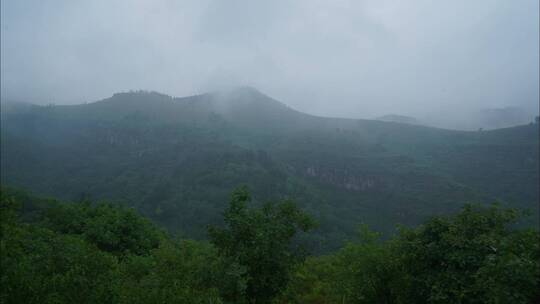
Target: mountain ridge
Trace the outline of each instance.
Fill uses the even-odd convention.
[[[1,174],[3,183],[70,200],[89,195],[97,199],[107,199],[136,208],[169,230],[195,237],[204,237],[206,225],[216,222],[231,189],[244,183],[252,189],[256,204],[269,200],[292,198],[321,222],[320,230],[310,239],[313,245],[323,251],[338,247],[343,240],[351,236],[359,223],[364,222],[390,236],[396,224],[416,225],[429,216],[457,211],[463,203],[470,201],[488,203],[499,200],[510,206],[535,209],[538,198],[538,126],[531,125],[483,132],[458,131],[370,120],[317,117],[296,111],[261,93],[243,90],[216,96],[211,93],[179,98],[153,92],[120,93],[98,102],[69,106],[35,106],[17,110],[2,111]]]
[[[78,104],[60,105],[53,104],[41,105],[18,101],[3,101],[4,105],[9,103],[10,107],[4,108],[2,112],[7,112],[12,111],[15,104],[17,109],[35,107],[43,109],[65,109],[88,108],[104,106],[131,106],[126,111],[131,111],[141,106],[147,106],[159,104],[161,106],[168,106],[169,108],[195,106],[210,106],[212,111],[217,114],[229,114],[235,110],[235,107],[241,107],[257,105],[262,105],[279,110],[276,114],[297,115],[310,118],[314,123],[319,123],[323,120],[327,120],[340,121],[345,123],[363,121],[374,123],[380,122],[383,123],[398,124],[403,128],[415,127],[445,130],[453,132],[476,132],[478,131],[449,129],[428,125],[383,119],[381,117],[373,119],[363,118],[350,118],[313,115],[295,109],[275,99],[274,99],[252,87],[247,86],[221,91],[216,91],[194,95],[177,97],[154,91],[139,90],[120,92],[115,93],[109,97],[92,102]],[[406,117],[401,115],[385,115],[387,116]],[[514,126],[500,128],[502,129],[516,127]],[[254,109],[253,110],[265,110],[267,109]],[[152,108],[141,108],[147,110]],[[498,129],[484,130],[491,131]]]

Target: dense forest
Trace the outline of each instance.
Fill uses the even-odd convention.
[[[238,188],[231,193],[228,204],[222,213],[223,221],[220,225],[207,227],[209,242],[173,237],[130,208],[86,200],[68,203],[33,196],[24,191],[1,188],[1,284],[0,303],[278,303],[536,303],[540,298],[540,242],[537,230],[516,228],[514,223],[523,214],[515,210],[494,206],[466,205],[454,215],[432,217],[416,228],[400,227],[394,237],[384,241],[365,225],[358,225],[357,236],[336,252],[325,255],[312,255],[306,250],[298,236],[310,232],[318,223],[293,202],[286,200],[255,207],[246,188]]]
[[[447,130],[394,122],[320,117],[298,112],[252,88],[243,87],[226,92],[216,92],[180,98],[144,91],[120,93],[100,101],[77,105],[54,105],[42,106],[20,103],[2,104],[1,178],[4,185],[28,189],[34,193],[70,201],[104,199],[134,209],[174,235],[201,240],[208,238],[205,226],[222,224],[222,213],[230,190],[242,184],[249,186],[255,206],[260,207],[266,201],[293,200],[320,223],[311,233],[302,235],[308,247],[318,253],[328,253],[340,248],[355,235],[358,223],[363,223],[382,233],[384,240],[394,235],[396,223],[411,226],[421,224],[433,216],[456,213],[466,203],[490,203],[496,201],[506,207],[531,210],[534,215],[521,221],[522,226],[538,226],[538,142],[539,134],[538,123],[497,130],[468,132]]]

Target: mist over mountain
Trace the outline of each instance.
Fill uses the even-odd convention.
[[[466,130],[493,129],[504,128],[527,124],[534,123],[535,117],[539,115],[537,110],[530,107],[508,106],[497,108],[487,108],[465,111],[458,111],[436,112],[422,118],[422,122],[428,125],[441,128],[451,129]]]
[[[478,118],[479,122],[478,125],[482,126],[482,128],[487,128],[492,129],[509,127],[534,122],[534,118],[539,114],[519,107],[505,107],[503,108],[495,108],[485,109],[477,113]]]
[[[540,115],[540,2],[536,0],[453,0],[449,1],[343,0],[336,1],[288,0],[96,0],[86,1],[0,0],[0,304],[83,304],[106,303],[124,304],[179,303],[199,304],[464,303],[540,303]]]
[[[229,90],[179,98],[154,92],[138,91],[119,93],[100,101],[77,105],[26,105],[2,107],[1,175],[3,183],[32,190],[36,193],[75,200],[85,197],[111,200],[134,207],[170,231],[204,239],[206,225],[219,222],[219,216],[231,188],[244,184],[251,188],[256,202],[287,198],[294,199],[320,222],[320,227],[310,240],[313,247],[323,251],[340,246],[341,242],[354,234],[358,223],[366,223],[390,236],[397,224],[413,225],[432,215],[456,212],[463,202],[489,203],[498,200],[509,206],[537,210],[538,190],[538,125],[528,125],[483,132],[454,131],[394,122],[319,117],[299,112],[249,86]]]
[[[381,116],[376,118],[378,120],[383,121],[400,123],[411,124],[419,124],[419,122],[416,118],[408,116],[392,114],[388,114],[388,115]]]

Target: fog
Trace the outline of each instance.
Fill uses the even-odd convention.
[[[38,103],[70,104],[95,101],[121,91],[142,89],[159,91],[174,96],[184,96],[240,85],[252,86],[298,110],[317,115],[360,118],[372,118],[387,114],[408,115],[436,125],[458,128],[478,110],[511,107],[517,107],[532,117],[538,113],[539,87],[539,0],[510,1],[506,0],[400,1],[373,0],[359,1],[325,1],[313,0],[285,1],[211,0],[177,1],[170,0],[144,1],[137,0],[49,1],[8,0],[1,2],[1,98]]]

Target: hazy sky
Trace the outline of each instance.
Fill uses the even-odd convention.
[[[350,117],[371,117],[391,113],[421,116],[428,113],[462,109],[467,110],[486,107],[523,106],[537,112],[539,95],[539,0],[412,0],[408,1],[358,0],[243,1],[239,0],[147,0],[95,0],[87,1],[1,0],[1,97],[44,103],[78,103],[106,98],[116,92],[137,89],[154,90],[175,96],[184,96],[235,85],[250,85],[299,110],[315,114]]]

